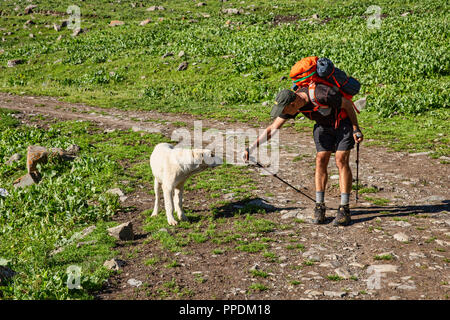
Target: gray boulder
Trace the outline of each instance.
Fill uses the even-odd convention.
[[[129,221],[118,226],[110,228],[107,229],[110,236],[111,236],[119,240],[132,240],[134,239],[134,235],[131,221]]]

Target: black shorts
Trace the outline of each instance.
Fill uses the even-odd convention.
[[[355,143],[353,136],[353,127],[350,121],[346,119],[342,120],[338,128],[336,129],[332,126],[326,126],[315,124],[313,132],[314,140],[316,147],[316,152],[326,151],[330,151],[334,152],[339,151],[345,151],[350,150],[354,147]]]

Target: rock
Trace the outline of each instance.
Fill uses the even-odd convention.
[[[142,281],[140,281],[132,278],[128,280],[127,283],[131,286],[138,287],[142,285]]]
[[[334,180],[338,180],[339,179],[339,175],[333,175],[329,177],[331,178],[329,179]]]
[[[134,235],[131,222],[127,222],[118,226],[110,228],[107,229],[110,236],[111,236],[119,240],[132,240],[134,239]]]
[[[388,298],[390,299],[388,300],[399,300],[402,298],[398,296],[392,296]]]
[[[7,197],[9,194],[7,190],[2,188],[0,188],[0,197]]]
[[[203,2],[198,3],[196,5],[197,7],[206,6],[207,4]]]
[[[249,270],[250,271],[260,270],[260,267],[257,263],[253,265]]]
[[[9,158],[9,160],[4,164],[9,165],[10,165],[14,163],[14,162],[18,162],[22,157],[22,155],[18,153],[17,153],[13,155]]]
[[[323,293],[325,296],[332,297],[340,298],[345,296],[348,294],[345,292],[340,292],[328,291],[324,291],[324,293]]]
[[[126,200],[129,197],[126,197],[120,188],[114,188],[106,191],[106,193],[113,194],[118,196],[120,201],[122,202]]]
[[[65,150],[65,153],[72,155],[77,155],[81,151],[81,147],[77,145],[73,145],[75,144],[71,145]]]
[[[349,279],[351,276],[350,272],[347,270],[343,268],[337,268],[336,270],[335,268],[335,273],[340,277],[345,279]]]
[[[38,7],[39,6],[35,5],[31,4],[33,5],[29,5],[25,8],[24,13],[26,14],[30,14],[34,12],[32,11]]]
[[[406,242],[409,241],[409,237],[405,234],[401,232],[399,233],[394,234],[393,238],[398,241],[402,242]]]
[[[26,63],[25,62],[25,60],[21,59],[12,59],[7,62],[7,66],[10,67],[14,67],[20,64]]]
[[[6,266],[4,266],[0,265],[0,286],[2,285],[6,285],[7,282],[16,275],[16,272]]]
[[[124,25],[124,22],[122,21],[117,20],[113,20],[109,23],[109,26],[115,27],[114,26]]]
[[[293,211],[289,211],[291,212],[288,212],[282,215],[281,218],[281,219],[285,219],[294,218],[297,216],[297,212]]]
[[[151,19],[146,19],[142,21],[141,21],[139,25],[142,26],[144,26],[151,22]]]
[[[411,153],[410,152],[409,156],[414,157],[418,156],[427,155],[431,153],[431,151],[429,151],[425,152]]]
[[[184,52],[183,50],[179,52],[178,57],[183,57],[185,54],[185,50]]]
[[[405,17],[411,13],[409,12],[405,12],[400,15],[403,17]]]
[[[177,71],[183,71],[187,69],[188,68],[188,64],[185,60],[184,62],[180,63],[177,69]]]
[[[79,35],[84,32],[84,30],[80,28],[76,28],[76,30],[75,28],[72,34],[72,37],[75,37]]]
[[[324,295],[321,292],[314,290],[309,289],[309,290],[304,291],[305,294],[309,296],[319,296]]]
[[[275,207],[266,202],[264,199],[258,199],[260,198],[256,199],[255,199],[248,202],[247,205],[256,206],[256,207],[260,207],[267,210],[274,210],[275,208]]]
[[[89,245],[97,243],[97,241],[95,240],[91,240],[89,241],[81,242],[77,243],[76,247],[79,248],[86,245]]]
[[[27,156],[27,167],[28,173],[33,173],[38,172],[37,168],[37,164],[43,164],[47,163],[48,159],[48,152],[46,148],[38,146],[30,146],[28,147]]]
[[[397,289],[404,290],[415,290],[416,288],[416,286],[414,285],[410,285],[402,284],[404,285],[400,285],[396,287]]]
[[[164,58],[169,57],[174,55],[174,53],[172,52],[168,52],[166,53],[161,57]]]
[[[107,269],[112,270],[116,270],[116,271],[123,267],[125,264],[126,263],[122,260],[118,259],[110,259],[112,260],[105,261],[104,265]],[[129,282],[131,280],[130,278]]]
[[[93,232],[96,228],[96,227],[97,226],[94,225],[90,226],[81,231],[80,239],[83,239],[84,238]]]
[[[372,265],[367,268],[367,273],[371,273],[376,272],[381,273],[394,272],[396,273],[398,269],[398,266],[386,264],[382,265]]]
[[[419,252],[410,252],[409,257],[410,260],[421,258],[425,258],[426,257],[423,253]]]
[[[319,19],[319,18],[318,14],[314,14],[310,17],[313,19]]]
[[[447,199],[446,198],[442,196],[434,195],[427,197],[421,199],[421,201],[426,203],[431,202],[443,201]]]
[[[61,26],[55,23],[54,22],[53,27],[55,30],[55,31],[59,32],[61,30]]]
[[[23,188],[35,184],[39,183],[39,182],[41,178],[39,173],[27,173],[27,174],[19,178],[13,182],[13,186],[16,188]]]
[[[223,9],[222,12],[228,14],[232,14],[236,15],[239,14],[243,14],[244,12],[244,10],[243,9],[231,8],[226,8],[228,9]]]
[[[148,8],[147,7],[146,11],[157,11],[159,10],[162,11],[166,9],[162,6],[152,6]]]
[[[353,262],[348,265],[350,266],[360,268],[362,268],[360,269],[364,268],[364,265],[356,262]]]

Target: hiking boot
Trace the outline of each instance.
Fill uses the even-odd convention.
[[[333,225],[336,226],[347,226],[351,221],[351,216],[350,211],[348,203],[347,205],[340,205],[338,209],[338,211],[336,217],[333,221]]]
[[[325,221],[325,216],[326,208],[324,203],[316,203],[316,205],[314,211],[314,215],[313,224],[323,224]]]

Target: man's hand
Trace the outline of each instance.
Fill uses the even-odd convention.
[[[361,133],[360,129],[357,129],[353,131],[353,136],[356,143],[358,143],[362,142],[364,138],[362,132]]]

